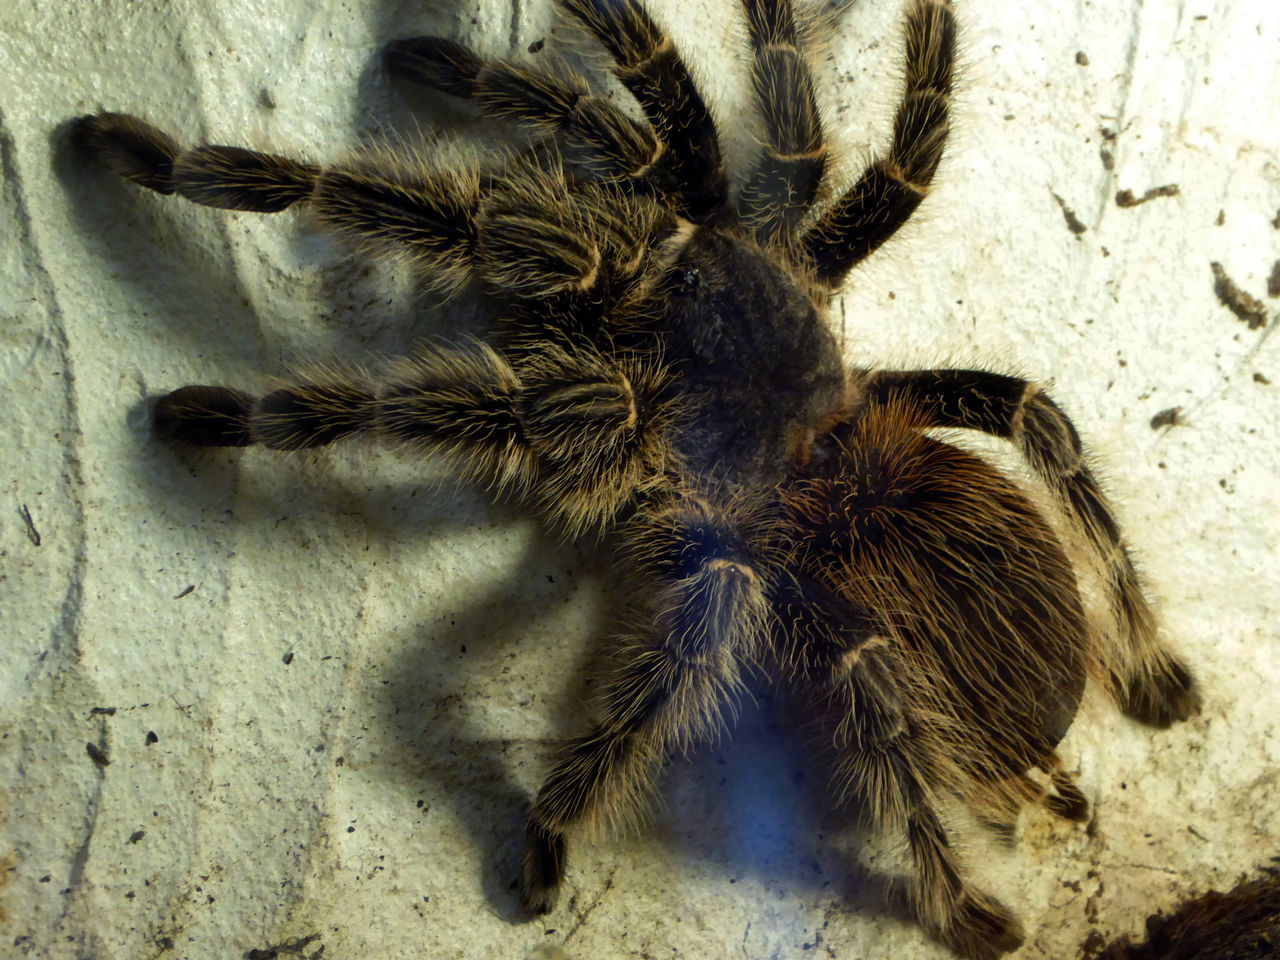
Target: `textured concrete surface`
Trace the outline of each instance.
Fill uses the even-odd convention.
[[[0,376],[4,390],[0,519],[0,955],[104,960],[238,957],[276,945],[327,957],[943,957],[866,872],[892,858],[821,815],[816,783],[766,709],[747,710],[735,740],[671,766],[664,808],[642,836],[577,842],[564,903],[545,921],[519,923],[512,889],[521,812],[555,740],[582,724],[583,663],[608,614],[609,580],[591,549],[551,545],[519,512],[450,486],[432,465],[350,447],[311,457],[173,453],[149,439],[146,398],[189,381],[258,385],[301,358],[402,351],[418,337],[467,322],[420,299],[406,279],[313,238],[303,217],[226,214],[144,194],[84,164],[65,147],[65,121],[97,108],[137,112],[186,140],[242,143],[325,160],[392,130],[435,133],[462,112],[405,100],[382,76],[376,50],[393,37],[438,31],[494,53],[549,57],[564,44],[542,0],[418,3],[383,0],[187,0],[82,4],[12,0],[0,10]],[[1143,917],[1187,892],[1224,884],[1280,851],[1280,656],[1276,651],[1280,396],[1279,299],[1266,291],[1280,248],[1280,13],[1270,0],[1024,4],[965,0],[964,66],[954,140],[937,189],[913,225],[855,276],[835,315],[853,361],[873,365],[980,361],[1048,380],[1096,451],[1162,610],[1167,638],[1191,660],[1205,685],[1205,715],[1168,733],[1140,729],[1101,704],[1086,709],[1063,748],[1097,810],[1089,831],[1025,813],[1014,851],[971,840],[972,874],[1018,909],[1030,932],[1023,957],[1076,958],[1087,939],[1140,929]],[[897,83],[897,3],[860,0],[833,34],[816,76],[847,175],[886,137]],[[749,147],[739,15],[731,0],[653,3],[698,68],[738,157]],[[1211,262],[1259,303],[1266,324],[1253,328],[1219,302]],[[1178,189],[1128,208],[1114,198],[1170,184]]]

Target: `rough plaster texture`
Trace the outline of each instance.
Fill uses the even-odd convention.
[[[189,457],[149,439],[146,398],[189,381],[260,386],[265,375],[306,357],[402,351],[417,338],[467,321],[432,309],[402,276],[311,238],[303,217],[226,214],[156,197],[107,178],[66,149],[64,121],[96,108],[135,111],[188,141],[240,142],[321,159],[341,156],[386,129],[435,133],[463,113],[391,90],[375,53],[391,37],[438,31],[499,55],[562,49],[547,3],[518,0],[425,4],[384,0],[187,0],[82,4],[12,0],[0,9],[0,369],[4,392],[0,529],[0,955],[63,958],[225,958],[314,935],[301,952],[329,957],[943,957],[863,870],[890,860],[820,816],[813,779],[767,711],[748,709],[735,739],[670,769],[666,806],[643,836],[576,844],[565,901],[546,921],[519,923],[512,891],[521,812],[555,740],[582,724],[582,662],[607,617],[609,585],[599,553],[551,544],[517,511],[440,482],[436,468],[363,447],[285,459],[262,451]],[[1088,832],[1028,810],[1014,852],[973,840],[972,872],[1016,907],[1030,931],[1023,957],[1075,958],[1085,938],[1139,930],[1143,916],[1188,892],[1226,883],[1280,851],[1280,657],[1276,656],[1280,345],[1271,338],[1280,302],[1264,292],[1280,246],[1280,9],[1270,0],[1011,4],[965,0],[964,67],[955,136],[937,191],[904,234],[856,275],[835,316],[857,363],[989,362],[1047,380],[1099,455],[1175,644],[1204,681],[1205,715],[1168,733],[1138,728],[1102,705],[1086,709],[1063,748],[1097,809]],[[848,175],[887,134],[896,81],[898,4],[860,0],[834,33],[817,78]],[[722,119],[742,116],[745,68],[731,0],[653,3],[694,62]],[[1218,302],[1210,261],[1263,303],[1268,323],[1253,330]],[[1173,183],[1179,193],[1122,209],[1114,195]],[[749,128],[727,122],[732,149],[750,147]],[[1177,425],[1153,430],[1153,415],[1180,407]]]

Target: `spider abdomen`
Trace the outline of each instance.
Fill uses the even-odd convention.
[[[1084,688],[1091,641],[1073,570],[1057,538],[1028,496],[994,467],[967,451],[924,435],[913,425],[910,411],[881,406],[835,430],[836,450],[811,476],[798,479],[783,496],[802,570],[823,584],[886,641],[907,710],[965,776],[987,784],[1017,776],[1046,761],[1073,721]]]

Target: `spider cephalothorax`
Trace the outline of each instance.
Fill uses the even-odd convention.
[[[956,26],[947,0],[911,0],[906,13],[905,87],[889,150],[843,190],[826,182],[827,145],[790,0],[745,0],[763,144],[731,192],[713,119],[671,40],[635,0],[560,0],[569,17],[602,44],[645,117],[638,121],[573,75],[484,58],[450,40],[418,37],[389,45],[390,73],[471,101],[484,114],[526,125],[537,135],[529,148],[462,163],[433,159],[433,151],[370,154],[329,168],[228,146],[181,149],[171,137],[129,115],[102,113],[80,121],[81,141],[116,172],[148,188],[216,207],[271,212],[306,203],[320,223],[377,252],[400,256],[438,291],[478,284],[498,311],[490,340],[436,344],[374,370],[328,366],[288,378],[260,398],[223,387],[186,386],[157,400],[154,426],[163,438],[195,445],[308,449],[363,432],[451,459],[462,473],[533,506],[565,537],[610,530],[621,561],[634,569],[591,731],[562,745],[529,814],[521,893],[531,913],[551,910],[566,869],[566,832],[579,823],[638,816],[668,755],[714,736],[748,672],[759,669],[801,710],[829,764],[832,798],[906,838],[912,869],[908,893],[923,924],[962,955],[993,958],[1022,942],[1013,914],[964,879],[937,810],[958,798],[1000,827],[1031,800],[1068,819],[1083,819],[1088,804],[1055,755],[1091,675],[1135,718],[1158,727],[1194,714],[1200,702],[1188,670],[1159,644],[1139,580],[1071,422],[1034,383],[985,370],[847,370],[823,315],[845,275],[908,219],[933,182],[948,132]],[[1067,551],[1030,496],[998,469],[930,432],[937,427],[977,430],[1011,442],[1095,558],[1116,624],[1112,637],[1089,628]]]

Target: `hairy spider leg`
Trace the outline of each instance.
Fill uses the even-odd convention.
[[[831,794],[839,806],[855,809],[888,835],[905,836],[913,869],[907,892],[914,911],[930,931],[967,958],[990,958],[1016,948],[1023,939],[1022,929],[1010,912],[995,899],[966,885],[945,830],[935,810],[936,799],[926,785],[939,777],[929,759],[937,745],[928,744],[893,676],[888,639],[846,602],[816,581],[802,576],[788,578],[788,585],[773,596],[781,634],[777,641],[788,651],[787,685],[801,702],[831,771]],[[1031,792],[1026,799],[1035,797],[1036,786],[1022,777]]]
[[[485,60],[461,43],[438,37],[407,38],[387,45],[385,59],[392,74],[474,102],[487,115],[518,122],[557,135],[562,143],[582,153],[581,166],[605,177],[638,179],[652,184],[676,211],[699,223],[722,216],[727,202],[727,182],[714,122],[672,41],[635,0],[561,0],[567,11],[610,52],[615,62],[614,73],[640,104],[650,126],[639,125],[606,99],[593,94],[584,80],[568,71],[551,72],[502,60]]]
[[[1000,901],[966,883],[935,807],[936,801],[927,785],[933,776],[927,750],[921,748],[916,723],[907,710],[892,671],[884,638],[866,637],[826,663],[826,675],[811,678],[804,692],[828,735],[824,745],[830,752],[834,795],[846,802],[856,802],[880,829],[906,838],[913,869],[908,884],[908,897],[922,924],[959,954],[972,960],[991,960],[1018,947],[1025,938],[1020,924]]]
[[[1062,761],[1055,751],[1041,761],[1040,769],[1049,775],[1055,793],[1046,793],[1040,800],[1048,810],[1065,819],[1077,822],[1085,822],[1088,818],[1090,805],[1076,782],[1074,775],[1064,769]]]
[[[887,642],[872,621],[811,575],[783,568],[773,574],[775,586],[770,598],[774,615],[771,653],[779,668],[776,673],[803,690],[821,689],[833,671],[840,672],[842,660],[861,656],[863,651]],[[980,819],[989,827],[1011,841],[1018,813],[1025,802],[1038,802],[1063,819],[1078,821],[1087,818],[1088,804],[1054,750],[1036,763],[1050,778],[1055,794],[1021,774],[988,797],[989,808]]]
[[[664,760],[717,737],[736,705],[746,667],[756,660],[767,616],[766,588],[726,512],[705,500],[685,497],[628,525],[623,534],[652,588],[635,598],[637,629],[616,643],[611,672],[600,697],[598,721],[588,733],[568,740],[561,747],[529,813],[521,885],[522,901],[531,913],[545,913],[553,907],[566,867],[566,831],[580,823],[627,823],[642,818]]]
[[[752,82],[764,121],[764,142],[737,200],[742,218],[761,242],[789,241],[799,220],[811,207],[822,184],[829,153],[813,88],[812,74],[803,53],[801,33],[796,23],[790,0],[743,0],[753,52]]]
[[[638,270],[640,252],[651,239],[612,209],[618,199],[597,185],[574,191],[559,173],[516,163],[499,177],[483,175],[476,165],[431,166],[412,157],[390,153],[344,166],[320,167],[281,156],[229,146],[202,146],[183,151],[172,137],[135,117],[107,112],[80,119],[80,140],[115,172],[158,193],[176,193],[196,203],[217,208],[276,213],[298,203],[308,203],[324,225],[376,251],[406,253],[430,285],[449,293],[476,276],[511,299],[535,300],[590,289],[607,273],[610,264],[622,263]],[[655,217],[634,218],[657,227]]]
[[[1199,713],[1201,698],[1190,670],[1158,640],[1154,615],[1144,595],[1143,587],[1106,496],[1090,469],[1082,441],[1068,417],[1038,385],[1017,377],[975,370],[924,370],[920,371],[882,371],[871,374],[865,386],[868,401],[882,403],[894,396],[914,406],[926,419],[926,425],[972,429],[1012,441],[1101,559],[1112,610],[1119,627],[1119,644],[1103,666],[1110,671],[1114,695],[1126,715],[1160,729]]]
[[[1048,787],[1024,774],[1016,776],[1002,784],[1002,789],[984,800],[983,808],[977,812],[977,820],[990,830],[1004,843],[1013,844],[1015,840],[1017,819],[1025,803],[1037,803],[1054,815],[1072,822],[1085,822],[1089,815],[1089,804],[1071,773],[1063,769],[1062,762],[1056,751],[1052,751],[1035,765],[1050,776]]]
[[[775,615],[775,652],[781,655],[785,684],[802,703],[831,771],[831,794],[839,805],[864,812],[879,829],[906,837],[913,868],[908,894],[915,912],[934,934],[967,957],[993,957],[1018,946],[1024,936],[1015,918],[997,900],[966,886],[926,784],[938,778],[929,761],[930,749],[922,741],[888,658],[890,641],[863,614],[811,576],[793,573],[780,577],[771,598]],[[1028,780],[1031,799],[1039,790]],[[1010,809],[1010,828],[1017,809]]]
[[[937,802],[955,799],[1011,822],[1023,802],[1038,801],[1065,815],[1025,773],[1056,761],[1054,752],[1078,711],[1093,641],[1069,559],[1032,501],[1011,480],[977,456],[924,433],[930,419],[906,398],[872,396],[814,441],[813,453],[781,488],[777,528],[765,531],[761,553],[771,567],[785,564],[811,580],[772,597],[781,630],[796,632],[777,641],[798,666],[783,671],[784,682],[807,701],[835,758],[834,795],[844,801],[861,801],[877,824],[906,835],[914,864],[909,894],[922,922],[957,951],[971,957],[994,957],[1014,947],[1022,936],[1015,920],[988,896],[967,889],[935,810]]]
[[[653,20],[636,0],[560,0],[562,7],[608,50],[615,63],[613,73],[633,95],[665,148],[651,177],[675,191],[677,211],[697,223],[715,222],[727,216],[728,185],[716,126],[703,98],[671,38]]]
[[[282,382],[260,399],[230,388],[199,385],[183,387],[158,399],[154,413],[155,430],[163,438],[200,446],[243,446],[256,443],[277,450],[300,450],[329,444],[362,433],[372,433],[390,442],[448,458],[460,473],[497,490],[533,498],[570,537],[608,522],[641,491],[656,483],[665,454],[662,438],[671,410],[661,399],[665,370],[628,362],[614,363],[583,350],[572,355],[552,347],[515,367],[489,345],[473,342],[462,345],[432,346],[392,362],[377,376],[355,367],[321,366]]]
[[[956,24],[949,0],[914,0],[906,13],[905,92],[895,114],[892,142],[887,156],[876,159],[852,187],[837,200],[802,237],[803,247],[819,282],[833,289],[839,287],[850,269],[877,249],[908,220],[929,190],[944,149],[949,130]]]
[[[164,195],[177,193],[196,203],[226,209],[278,212],[309,198],[321,168],[284,157],[227,146],[204,146],[184,151],[173,137],[135,116],[117,113],[101,113],[81,117],[76,124],[75,138],[112,171],[130,181]]]
[[[554,136],[568,154],[565,161],[599,179],[622,180],[645,178],[652,174],[664,148],[650,127],[629,117],[612,102],[593,93],[584,78],[566,69],[551,71],[506,60],[484,60],[466,46],[450,39],[429,36],[401,39],[388,44],[383,54],[388,69],[394,76],[473,102],[487,117],[511,121]]]

